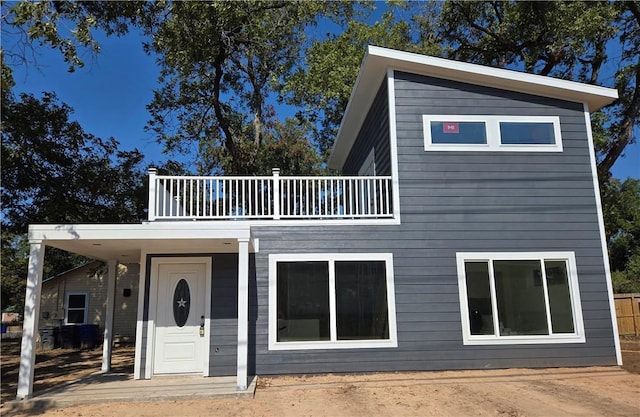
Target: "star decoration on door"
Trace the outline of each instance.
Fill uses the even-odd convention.
[[[178,307],[181,308],[186,308],[186,305],[187,301],[182,298],[179,300],[177,300]]]

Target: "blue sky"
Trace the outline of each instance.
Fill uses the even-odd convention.
[[[77,69],[74,73],[67,73],[68,66],[63,62],[60,53],[45,47],[35,49],[35,59],[38,65],[22,66],[14,69],[15,86],[14,93],[29,92],[38,95],[44,91],[54,91],[61,101],[74,108],[73,119],[77,120],[86,131],[100,137],[115,137],[120,143],[121,149],[128,150],[137,148],[144,153],[147,163],[160,162],[177,155],[162,155],[162,144],[156,143],[152,133],[143,131],[149,116],[145,106],[151,101],[159,72],[153,58],[143,53],[141,36],[129,33],[125,38],[105,37],[100,34],[95,35],[101,46],[101,53],[94,57],[88,56],[85,60],[85,67]],[[625,156],[618,160],[612,170],[615,177],[623,179],[628,177],[640,178],[640,143],[626,147]],[[12,40],[5,35],[3,42],[5,48],[10,49]]]

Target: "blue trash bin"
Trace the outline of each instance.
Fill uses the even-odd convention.
[[[97,346],[98,332],[98,325],[94,324],[84,324],[79,326],[80,340],[80,349],[93,349]]]

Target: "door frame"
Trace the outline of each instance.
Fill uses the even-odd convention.
[[[158,286],[159,280],[159,266],[162,264],[205,264],[205,293],[204,308],[205,312],[204,327],[203,367],[202,372],[205,377],[210,376],[210,334],[211,312],[212,262],[212,257],[177,257],[153,257],[151,260],[148,321],[149,330],[147,334],[147,350],[146,348],[147,359],[146,363],[150,365],[149,371],[149,375],[154,375],[154,366],[155,345],[156,323]]]

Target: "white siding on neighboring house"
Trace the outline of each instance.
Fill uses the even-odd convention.
[[[43,283],[39,327],[43,327],[65,325],[66,301],[69,294],[85,293],[88,297],[86,318],[85,322],[89,324],[99,324],[101,334],[104,330],[104,322],[106,318],[106,303],[107,291],[106,268],[96,261],[85,266],[67,272],[48,280]],[[119,264],[118,269],[116,286],[114,320],[114,343],[133,343],[135,339],[135,331],[137,308],[139,264]],[[130,290],[130,295],[124,296],[125,290]]]

